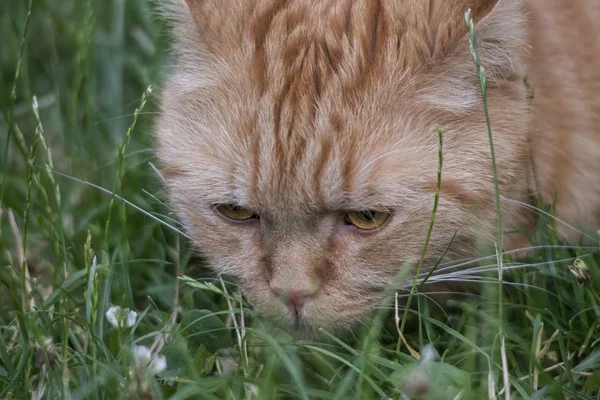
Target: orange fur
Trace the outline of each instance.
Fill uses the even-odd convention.
[[[529,220],[528,209],[518,202],[530,203],[535,192],[529,160],[528,139],[533,140],[534,162],[540,193],[545,200],[559,191],[557,215],[578,228],[598,229],[600,222],[599,137],[600,99],[597,88],[600,83],[598,28],[591,22],[600,20],[600,5],[582,0],[524,0],[228,0],[170,0],[164,7],[174,21],[177,62],[164,90],[162,112],[157,125],[157,149],[173,203],[196,244],[217,272],[235,276],[251,303],[262,313],[306,329],[319,327],[348,328],[380,301],[383,290],[399,271],[417,261],[424,242],[436,188],[438,125],[444,130],[444,160],[440,203],[426,266],[436,261],[456,231],[456,239],[448,254],[453,258],[473,253],[476,239],[493,240],[496,223],[492,170],[478,78],[469,51],[463,12],[470,6],[477,24],[478,50],[487,73],[489,109],[493,128],[505,229],[514,229]],[[368,209],[390,211],[393,216],[376,232],[363,232],[344,224],[343,212]],[[243,205],[259,215],[261,219],[239,224],[226,221],[214,211],[215,204]],[[304,294],[307,302],[296,316],[279,296],[287,288]],[[535,92],[533,103],[523,82],[527,74]],[[561,233],[574,239],[573,231],[561,225]],[[583,25],[567,20],[567,16],[589,22]],[[564,37],[552,30],[559,21]]]

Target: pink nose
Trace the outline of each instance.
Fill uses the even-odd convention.
[[[314,294],[314,290],[310,289],[297,289],[291,288],[287,290],[273,287],[272,289],[275,294],[285,303],[293,314],[297,314],[301,312],[306,303],[308,298],[313,294]]]
[[[304,306],[306,302],[307,296],[305,296],[302,292],[296,291],[292,291],[287,294],[287,304],[291,311],[293,311],[300,312]]]

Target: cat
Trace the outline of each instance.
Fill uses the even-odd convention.
[[[503,227],[506,232],[533,228],[536,201],[556,204],[557,230],[564,240],[598,242],[595,233],[600,226],[600,25],[600,2],[579,0],[169,0],[162,5],[173,24],[175,65],[163,89],[161,110],[156,129],[156,147],[170,200],[198,249],[217,273],[235,277],[247,299],[261,314],[295,330],[350,329],[381,301],[385,289],[400,272],[410,282],[423,248],[437,188],[439,129],[443,132],[443,160],[439,204],[424,266],[431,267],[446,250],[445,261],[473,255],[479,242],[495,243],[497,226],[494,180],[479,78],[470,51],[464,12],[471,9],[476,31],[478,53],[486,72],[488,106],[493,134]],[[506,247],[525,245],[506,233]]]

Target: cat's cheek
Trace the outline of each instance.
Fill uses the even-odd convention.
[[[248,276],[239,280],[239,282],[243,295],[260,315],[270,318],[281,318],[286,316],[286,310],[284,304],[274,297],[270,289],[264,280],[256,277]]]
[[[344,224],[339,226],[334,236],[335,244],[335,249],[338,255],[332,255],[337,259],[347,259],[347,263],[353,263],[362,258],[363,253],[374,245],[380,248],[377,244],[382,241],[387,242],[389,238],[398,227],[393,215],[383,226],[372,230],[362,230],[350,225]],[[368,258],[372,264],[372,253],[371,253]],[[386,250],[391,251],[391,247]]]
[[[234,226],[217,216],[186,211],[179,214],[183,221],[195,247],[207,260],[210,268],[216,273],[228,275],[238,279],[248,275],[254,263],[258,253],[255,235],[250,227]]]
[[[333,237],[334,239],[332,248],[335,254],[331,254],[332,260],[335,260],[335,269],[343,271],[347,270],[350,268],[348,264],[352,262],[359,253],[366,238],[358,232],[359,231],[355,228],[347,226],[343,226],[338,229]]]
[[[362,230],[352,225],[346,224],[340,224],[336,231],[334,237],[337,243],[342,246],[349,246],[357,242],[361,242],[365,240],[368,240],[380,233],[381,227],[370,231]]]

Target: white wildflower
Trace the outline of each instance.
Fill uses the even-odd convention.
[[[244,387],[246,395],[246,399],[250,400],[251,399],[256,399],[260,398],[259,395],[259,390],[257,385],[251,383],[245,382]]]
[[[139,346],[135,345],[132,347],[132,351],[135,362],[136,369],[141,370],[147,370],[150,375],[155,375],[163,371],[167,368],[166,357],[162,355],[157,354],[153,356],[149,348],[145,346]]]
[[[578,258],[572,263],[574,264],[567,266],[570,272],[576,279],[580,284],[590,284],[592,280],[592,276],[591,272],[589,268],[583,260]]]
[[[421,363],[425,363],[435,361],[439,358],[439,356],[434,346],[430,344],[428,344],[421,349],[421,353],[420,358]]]
[[[122,329],[125,328],[131,328],[135,324],[137,317],[137,313],[129,308],[122,309],[122,308],[118,306],[114,306],[107,309],[106,316],[108,320],[114,327]]]
[[[421,349],[420,360],[419,364],[413,369],[403,381],[403,391],[411,398],[419,397],[418,398],[424,397],[429,394],[434,384],[432,381],[431,376],[427,374],[426,369],[428,364],[436,361],[439,357],[434,345],[428,344]]]

